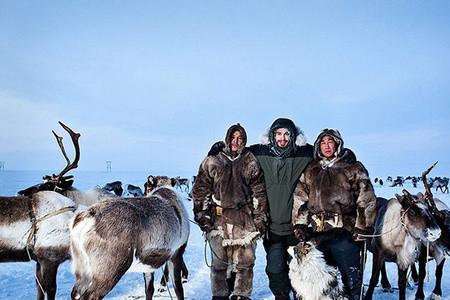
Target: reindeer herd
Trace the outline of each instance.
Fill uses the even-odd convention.
[[[154,292],[154,271],[165,265],[165,274],[170,273],[177,299],[185,299],[182,279],[187,277],[187,268],[182,257],[189,238],[189,221],[187,212],[176,189],[189,193],[189,180],[181,177],[148,176],[143,192],[140,187],[116,181],[85,191],[80,191],[73,186],[74,177],[66,174],[77,167],[80,156],[79,135],[60,122],[61,126],[69,133],[75,149],[75,159],[70,163],[60,136],[53,132],[67,163],[66,167],[57,175],[44,176],[44,182],[17,192],[18,196],[0,198],[0,262],[36,261],[37,300],[55,299],[57,267],[70,258],[76,281],[71,292],[71,299],[101,299],[109,293],[126,271],[131,270],[144,273],[146,299],[152,299]],[[396,262],[398,271],[399,300],[405,299],[406,275],[409,268],[415,271],[415,262],[419,261],[419,271],[417,275],[418,286],[415,299],[424,299],[423,284],[428,253],[436,260],[436,286],[433,291],[434,297],[442,296],[441,282],[445,258],[450,250],[450,210],[445,204],[432,196],[431,188],[437,179],[430,181],[425,178],[431,168],[421,176],[427,192],[414,195],[405,190],[391,199],[377,198],[377,220],[373,234],[368,237],[367,245],[372,254],[372,275],[364,300],[371,300],[381,272],[381,285],[386,292],[392,290],[386,275],[385,262]],[[163,283],[167,283],[167,277],[163,276]]]
[[[388,176],[384,182],[382,178],[377,177],[373,180],[375,185],[382,186],[386,183],[391,187],[403,187],[404,184],[410,181],[413,187],[417,189],[417,184],[421,182],[421,177],[417,176],[408,176],[404,177],[402,176],[398,176],[394,179],[392,176]],[[435,192],[439,190],[443,193],[449,193],[448,183],[450,179],[447,177],[441,177],[431,177],[427,178],[427,183],[430,188],[435,188]]]

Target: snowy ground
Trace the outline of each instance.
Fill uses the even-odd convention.
[[[205,262],[205,246],[203,236],[196,226],[192,224],[189,244],[185,256],[185,260],[190,272],[188,282],[184,285],[186,299],[210,299],[211,295],[210,291],[209,272],[206,262],[210,263],[209,251]],[[34,262],[26,263],[6,263],[0,264],[0,300],[32,299],[36,297],[36,290],[34,282]],[[75,175],[77,186],[81,189],[86,189],[96,185],[119,179],[126,183],[141,185],[147,175],[143,173],[117,173],[87,172]],[[105,299],[145,299],[142,274],[134,273],[127,273]],[[43,173],[39,172],[0,172],[0,195],[12,195],[20,189],[36,183]],[[260,241],[257,248],[257,259],[254,271],[254,291],[251,299],[273,299],[268,288],[268,282],[264,271],[265,263],[265,254]],[[57,299],[70,299],[70,292],[75,279],[70,270],[70,263],[67,262],[60,266],[58,274],[58,288]],[[450,299],[450,267],[446,265],[444,271],[444,276],[442,284],[444,299]],[[376,195],[389,198],[396,193],[401,193],[402,188],[382,187],[375,185]],[[428,265],[430,275],[429,280],[425,282],[425,294],[429,296],[434,286],[434,262]],[[391,294],[382,293],[380,289],[375,289],[374,299],[398,299],[397,291]],[[392,285],[396,288],[396,266],[392,263],[387,266]],[[173,289],[170,295],[168,292],[156,293],[155,299],[176,299]],[[366,266],[364,280],[366,284],[369,280],[371,268],[371,257],[369,253],[368,262]],[[450,206],[450,196],[439,192],[434,194]],[[406,184],[405,188],[411,192],[416,193],[423,190],[422,186],[415,188]],[[415,289],[408,289],[407,294],[407,299],[414,299]],[[190,214],[192,209],[192,203],[186,200],[185,205]],[[155,276],[160,279],[160,273]]]

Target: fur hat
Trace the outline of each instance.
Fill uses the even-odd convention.
[[[323,157],[320,151],[320,143],[323,137],[328,136],[332,137],[336,143],[337,144],[337,148],[335,153],[336,157],[339,157],[342,153],[344,142],[339,131],[335,129],[326,128],[319,132],[319,133],[314,143],[314,157],[315,159],[319,158],[323,158]]]

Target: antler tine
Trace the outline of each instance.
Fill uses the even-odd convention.
[[[65,155],[66,159],[68,163],[66,166],[57,176],[60,177],[67,173],[70,170],[77,168],[80,156],[80,151],[79,144],[78,140],[80,136],[80,134],[75,132],[63,123],[61,121],[57,122],[69,133],[75,149],[75,157],[72,163],[68,160],[67,155]]]
[[[69,163],[70,165],[70,160],[68,158],[67,154],[66,154],[64,146],[62,140],[63,142],[63,139],[60,135],[59,137],[53,129],[52,132],[54,135],[60,148],[65,159],[68,165]]]
[[[427,181],[426,177],[430,172],[436,165],[439,162],[437,161],[425,171],[422,174],[422,180],[424,184],[425,190],[425,197],[428,202],[434,211],[437,212],[438,210],[435,203],[433,199],[433,195]]]

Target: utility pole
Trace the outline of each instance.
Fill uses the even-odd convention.
[[[5,169],[5,162],[4,161],[0,161],[0,171],[4,171]]]
[[[112,161],[106,161],[106,170],[107,172],[111,172],[112,168],[111,167]]]

